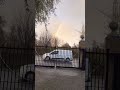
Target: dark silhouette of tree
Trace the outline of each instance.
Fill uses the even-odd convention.
[[[59,39],[56,37],[52,37],[51,44],[51,46],[56,47],[58,47],[60,43],[60,39]]]
[[[38,46],[47,46],[54,47],[58,47],[59,43],[60,45],[60,40],[57,38],[51,35],[51,32],[50,34],[47,30],[47,32],[45,31],[43,32],[42,32],[39,38],[38,42]]]
[[[35,46],[35,28],[34,30],[35,26],[35,21],[38,21],[42,23],[42,22],[46,23],[49,18],[49,16],[52,12],[53,14],[55,10],[55,5],[60,1],[58,0],[35,0],[35,13],[34,11],[31,15],[32,10],[31,12],[30,5],[30,1],[28,0],[24,0],[25,7],[25,11],[26,15],[24,16],[17,16],[16,15],[17,19],[15,17],[15,20],[12,26],[11,27],[11,31],[9,37],[7,39],[7,45],[14,46],[27,47],[31,47]],[[4,1],[6,0],[2,0]],[[34,45],[33,43],[34,41]],[[33,14],[35,15],[32,15]]]
[[[45,31],[46,32],[42,32],[39,38],[38,42],[38,46],[51,46],[51,43],[52,37],[50,33]]]
[[[62,47],[69,48],[71,48],[71,46],[67,43],[66,43],[62,45]]]
[[[48,18],[49,20],[49,15],[53,13],[54,13],[54,12],[56,8],[55,6],[59,3],[60,0],[36,0],[34,1],[35,5],[35,17],[36,19],[34,20],[41,22],[47,22]],[[31,0],[24,0],[25,6],[26,11],[30,11],[29,6],[29,1]],[[1,5],[2,4],[5,3],[6,0],[0,0]]]
[[[49,18],[49,16],[52,12],[53,14],[56,8],[55,7],[56,3],[57,5],[60,0],[35,0],[35,8],[36,20],[40,22],[46,22]]]
[[[34,48],[35,44],[35,27],[34,18],[32,16],[34,15],[30,14],[26,14],[25,16],[23,15],[18,14],[20,15],[16,17],[11,27],[11,31],[8,39],[8,45],[14,47],[16,46],[17,47],[32,48]]]
[[[54,13],[54,12],[56,8],[55,9],[56,3],[57,5],[60,0],[35,0],[35,20],[36,22],[40,22],[45,24],[46,32],[48,31],[47,28],[47,21],[49,18],[50,14]],[[58,42],[58,39],[54,37],[54,40],[52,36],[51,38],[51,35],[47,35],[47,32],[44,36],[44,33],[42,37],[41,36],[38,42],[38,45],[53,46],[57,46]],[[29,11],[29,7],[28,0],[23,0],[25,1],[25,5],[26,11],[30,12]],[[35,45],[36,43],[36,38],[35,40]]]
[[[77,44],[73,43],[75,44],[71,47],[74,48],[79,48],[79,44]]]

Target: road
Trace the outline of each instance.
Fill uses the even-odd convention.
[[[78,69],[72,68],[58,68],[60,69],[56,68],[58,69],[53,68],[43,67],[36,66],[35,69],[35,90],[85,90],[85,72]]]
[[[38,55],[40,56],[36,56],[35,59],[35,65],[46,66],[55,66],[68,67],[77,67],[75,68],[79,67],[79,59],[73,59],[73,60],[69,62],[65,62],[65,61],[58,59],[60,60],[50,60],[46,61],[42,59],[42,56]]]

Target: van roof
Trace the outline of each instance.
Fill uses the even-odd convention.
[[[71,51],[73,50],[68,50],[60,49],[56,49],[53,51]]]

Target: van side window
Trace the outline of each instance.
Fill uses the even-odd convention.
[[[58,54],[58,51],[55,51],[50,54]]]

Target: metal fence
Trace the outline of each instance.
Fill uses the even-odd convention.
[[[113,89],[111,90],[118,90],[120,89],[119,84],[120,76],[119,78],[120,74],[120,53],[111,53],[110,50],[98,49],[86,49],[85,53],[83,54],[85,54],[86,64],[86,68],[85,72],[86,70],[85,75],[86,73],[85,77],[86,75],[85,79],[86,83],[85,81],[85,90],[109,90],[108,87],[112,87]],[[113,84],[108,84],[109,82],[110,79],[110,83],[111,83]],[[109,86],[109,85],[113,85],[114,86]],[[112,78],[112,82],[111,80]]]
[[[86,70],[85,75],[86,73],[85,77],[86,75],[85,82],[85,90],[105,90],[105,86],[106,84],[105,82],[106,78],[105,80],[106,66],[107,56],[107,52],[106,50],[98,49],[87,49],[85,53],[86,55]]]
[[[50,47],[40,46],[36,46],[35,49],[35,65],[43,66],[58,67],[68,67],[81,68],[82,66],[82,50],[78,48],[74,48],[60,47]]]
[[[34,62],[35,58],[34,49],[20,48],[12,48],[4,47],[0,47],[0,90],[34,90],[34,79],[35,75],[34,68]]]
[[[109,55],[108,59],[109,57],[108,62],[108,66],[107,64],[108,69],[106,73],[107,75],[106,80],[107,78],[106,85],[106,89],[104,90],[109,90],[109,88],[113,88],[110,90],[120,90],[120,83],[119,85],[120,79],[120,53],[119,52],[117,53],[111,53],[107,54]]]

